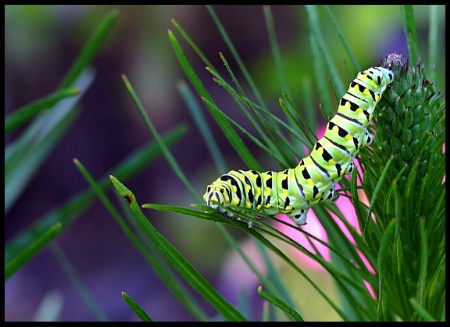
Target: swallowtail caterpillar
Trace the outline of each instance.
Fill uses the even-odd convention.
[[[309,155],[301,160],[295,168],[287,169],[280,172],[269,171],[265,172],[258,172],[254,170],[233,170],[221,176],[208,186],[203,197],[206,205],[225,213],[231,218],[234,214],[226,210],[227,205],[257,210],[264,214],[271,216],[281,213],[288,216],[299,225],[306,225],[306,216],[309,208],[321,201],[336,201],[339,195],[335,194],[335,187],[345,174],[351,173],[354,167],[354,159],[361,148],[371,143],[374,136],[367,130],[375,108],[387,86],[393,81],[394,75],[392,71],[382,67],[373,67],[359,73],[355,79],[351,82],[347,92],[340,101],[337,113],[328,123],[324,136],[317,141]],[[214,201],[222,204],[225,208],[220,207]]]

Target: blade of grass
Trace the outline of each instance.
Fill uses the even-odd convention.
[[[318,217],[321,217],[321,222],[327,233],[328,239],[328,243],[334,248],[339,249],[339,257],[336,256],[336,250],[330,253],[331,259],[331,263],[323,265],[326,269],[335,280],[339,291],[338,294],[342,304],[342,309],[351,321],[358,320],[358,321],[371,320],[377,318],[373,309],[373,299],[369,293],[363,281],[365,277],[371,279],[367,268],[360,257],[355,246],[341,229],[333,218],[325,219],[327,214],[325,206],[316,206],[314,211]]]
[[[409,273],[405,271],[406,266],[404,258],[403,245],[402,238],[398,232],[399,231],[395,231],[394,241],[390,248],[392,260],[390,267],[389,277],[386,279],[388,283],[391,275],[393,278],[393,283],[390,285],[396,285],[396,289],[397,297],[403,299],[408,297],[408,291],[406,285],[402,282],[408,278]],[[411,317],[412,313],[409,305],[405,305],[406,301],[401,301],[401,310],[406,313],[402,315],[406,317]],[[399,229],[400,222],[397,219],[396,229]]]
[[[257,232],[258,228],[254,228],[247,230],[251,235],[257,238],[260,242],[271,250],[287,263],[305,278],[320,294],[330,305],[341,317],[342,319],[347,320],[347,315],[339,308],[336,305],[320,288],[320,287],[313,282],[303,271],[299,268],[281,251],[265,238]]]
[[[116,21],[118,17],[117,11],[112,11],[107,14],[105,18],[102,20],[97,28],[86,43],[60,84],[58,89],[63,89],[73,85],[74,81],[78,79],[81,73],[92,60],[101,47]]]
[[[446,256],[444,252],[440,258],[436,267],[428,281],[427,289],[426,294],[427,292],[427,300],[428,304],[432,303],[436,300],[438,304],[442,295],[445,294],[445,287],[439,287],[439,284],[444,285],[445,276],[444,271],[445,273],[445,262]],[[437,317],[441,316],[443,312],[444,307],[442,306],[429,305],[430,308],[439,309],[432,313]]]
[[[214,67],[207,59],[195,44],[189,37],[187,34],[174,19],[172,22],[182,35],[185,39],[192,47],[194,50],[205,63],[208,66],[207,69],[213,72],[215,76],[221,80],[222,79]],[[223,126],[219,120],[218,122],[227,136],[227,128],[229,132],[229,126]],[[177,50],[179,46],[177,42],[174,46],[178,52],[180,54],[184,56],[181,51],[181,48]],[[238,151],[243,151],[240,149],[248,150],[241,147],[234,147]],[[247,102],[250,107],[252,106],[252,102]],[[249,118],[246,112],[243,111],[247,118]],[[249,119],[250,122],[253,122],[253,119]],[[259,131],[259,128],[255,128],[255,130]],[[239,142],[238,138],[234,141]],[[259,117],[259,114],[254,116]],[[209,100],[213,103],[212,99]],[[242,154],[246,156],[248,154]],[[248,167],[253,167],[252,165]],[[234,139],[234,136],[231,137]],[[256,167],[253,168],[256,169]]]
[[[386,179],[387,174],[392,163],[395,157],[391,156],[387,162],[380,175],[377,185],[376,185],[371,198],[370,203],[369,210],[366,217],[363,229],[363,233],[366,228],[368,220],[369,220],[372,212],[372,208],[376,202],[378,197],[378,193],[380,192],[382,186]]]
[[[267,249],[260,244],[261,243],[256,243],[259,250],[264,261],[267,271],[267,279],[271,281],[270,285],[273,287],[267,288],[271,293],[275,294],[279,294],[279,298],[280,297],[290,306],[294,305],[289,292],[286,288],[283,282],[283,276],[281,276],[278,269],[269,255]]]
[[[73,161],[91,187],[95,192],[111,215],[115,220],[133,245],[150,264],[158,275],[168,288],[186,309],[193,314],[193,316],[200,320],[204,320],[207,318],[200,308],[200,307],[183,286],[178,282],[178,278],[159,261],[157,257],[146,249],[127,225],[124,220],[116,210],[104,193],[102,189],[94,180],[90,174],[80,162],[76,159]]]
[[[5,247],[5,264],[7,264],[19,255],[21,249],[31,246],[44,233],[55,224],[60,223],[63,230],[69,226],[73,219],[87,209],[96,196],[92,189],[87,189],[73,196],[73,197],[61,205],[53,209],[43,217],[37,220],[34,224],[22,231],[6,242]],[[148,166],[149,162],[155,159],[160,153],[159,147],[153,143],[149,143],[126,158],[109,171],[124,180],[128,179],[135,175]],[[180,125],[163,136],[165,144],[171,145],[185,134],[186,128],[184,125]],[[111,186],[108,176],[104,176],[99,182],[100,187],[104,189]]]
[[[316,37],[314,33],[310,33],[310,39],[312,55],[317,60],[313,60],[317,88],[320,95],[321,103],[319,104],[319,108],[324,118],[331,117],[332,100],[329,93],[327,81],[328,79],[328,74],[325,72],[323,60],[321,59]],[[315,114],[308,117],[308,125],[315,131],[317,123],[315,118]],[[325,106],[326,111],[322,110]]]
[[[268,5],[264,5],[263,9],[265,20],[268,36],[270,46],[272,53],[273,58],[276,72],[277,72],[278,80],[279,84],[283,90],[287,90],[289,93],[289,89],[285,77],[283,67],[281,54],[280,50],[276,36],[275,29],[271,7]]]
[[[355,277],[361,277],[366,280],[369,281],[373,276],[366,264],[356,250],[361,251],[371,266],[376,265],[376,255],[371,253],[365,239],[348,221],[345,212],[341,212],[339,208],[331,204],[326,204],[325,208],[329,213],[333,213],[336,216],[335,220],[336,224],[332,222],[332,226],[323,226],[328,228],[327,233],[329,236],[329,243],[332,245],[336,244],[336,248],[338,248],[341,256],[339,256],[341,263],[345,263],[345,269],[349,268],[346,263],[350,260],[353,264],[347,272],[358,272]],[[345,229],[341,228],[337,223],[338,221],[345,226],[351,237],[349,237],[342,233]],[[356,271],[353,270],[354,266],[359,267]],[[339,251],[332,251],[333,255]],[[351,241],[352,237],[356,244]]]
[[[318,286],[278,248],[260,234],[262,232],[283,241],[301,251],[317,261],[327,269],[331,269],[333,268],[330,264],[326,262],[320,257],[315,257],[299,244],[280,232],[279,230],[273,228],[259,220],[257,223],[268,229],[263,229],[256,226],[248,228],[246,223],[235,219],[231,219],[215,210],[205,206],[198,206],[199,208],[210,211],[210,213],[206,213],[181,207],[152,204],[144,204],[143,207],[158,210],[166,210],[175,212],[212,221],[219,222],[238,228],[242,229],[254,237],[273,252],[279,256],[285,261],[306,279],[336,311],[345,321],[346,318],[344,312],[337,307]],[[254,214],[252,215],[242,215],[244,219],[246,219],[254,221]],[[315,240],[326,245],[326,243],[319,239],[315,238]],[[231,207],[227,207],[227,210],[233,211]],[[311,237],[315,237],[313,235],[307,234]],[[299,232],[307,233],[306,232],[299,230]]]
[[[226,232],[225,236],[228,240],[232,247],[243,259],[245,263],[255,274],[260,282],[268,289],[274,293],[280,292],[283,296],[289,300],[289,296],[284,289],[279,289],[279,282],[270,276],[275,276],[269,273],[268,276],[260,272],[250,259],[242,250],[236,242],[232,239],[230,234]],[[273,263],[268,258],[264,258],[269,271],[274,270]],[[264,250],[258,242],[257,245],[262,253],[265,254]],[[224,228],[222,224],[217,224],[219,228]],[[279,279],[278,275],[275,277]]]
[[[353,271],[361,269],[365,272],[368,270],[361,268],[357,268],[354,262],[361,265],[359,266],[364,268],[364,264],[356,253],[354,246],[341,231],[339,227],[325,210],[325,206],[317,207],[315,209],[326,221],[325,227],[329,232],[330,238],[329,243],[338,244],[340,247],[331,247],[325,242],[310,234],[305,232],[297,227],[279,220],[273,217],[268,219],[274,219],[303,233],[316,241],[329,248],[331,252],[340,258],[347,267]],[[254,218],[259,212],[250,209],[246,209],[247,213],[235,209],[231,206],[227,206],[227,210],[232,212],[236,215],[246,220],[257,222],[255,229],[283,241],[299,250],[311,258],[315,260],[320,264],[335,277],[341,278],[352,285],[357,289],[366,290],[364,286],[353,278],[343,273],[325,260],[322,256],[313,254],[307,250],[300,244],[281,232],[262,221]],[[364,277],[370,278],[370,274],[363,274]],[[203,206],[197,206],[205,209],[209,207]],[[230,219],[223,221],[227,224]],[[352,262],[347,258],[352,258]],[[250,228],[245,230],[249,232]],[[260,225],[264,228],[259,228]]]
[[[55,130],[59,130],[59,133],[54,132],[50,140],[45,141],[40,144],[36,144],[36,140],[42,140],[43,137],[37,137],[31,133],[26,133],[21,139],[16,141],[13,146],[9,146],[5,153],[5,174],[6,178],[15,182],[6,182],[5,193],[7,196],[5,199],[5,212],[7,212],[30,178],[67,128],[69,127],[64,124],[59,125],[58,123],[53,125]],[[77,83],[80,90],[84,93],[91,81],[93,74],[85,71],[87,71],[86,67],[96,53],[117,17],[117,13],[113,12],[108,15],[102,22],[100,26],[89,40],[77,58],[58,89],[65,89]],[[67,104],[70,99],[67,99],[58,103],[58,105],[49,112],[42,113],[38,116],[40,119],[28,129],[41,136],[44,133],[38,129],[35,125],[43,127],[44,123],[43,120],[64,116],[67,112],[56,107],[71,107]],[[11,159],[21,160],[26,166],[21,165],[20,163]],[[77,100],[81,98],[81,94],[73,98]],[[22,158],[26,154],[32,158]],[[35,148],[29,149],[33,142]],[[47,128],[47,132],[52,131]],[[66,106],[62,105],[64,102]]]
[[[412,298],[408,300],[409,301],[415,310],[421,317],[423,320],[424,321],[431,322],[435,322],[438,320],[435,318],[426,310],[424,308],[416,299]]]
[[[388,283],[383,283],[385,277],[383,276],[389,275],[390,271],[389,267],[390,263],[390,244],[393,243],[396,220],[392,218],[384,231],[380,244],[377,262],[376,271],[379,276],[380,283],[378,293],[378,314],[380,317],[384,317],[385,320],[387,315],[389,302],[388,298],[389,296],[385,294],[386,289],[383,285],[388,285]]]
[[[310,130],[311,136],[316,134],[313,132],[316,131],[316,120],[317,112],[313,86],[313,83],[310,75],[304,75],[302,79],[302,83],[303,87],[300,96],[302,100],[301,112],[295,105],[291,105],[296,114],[304,124],[306,128]],[[304,123],[308,119],[308,124]],[[285,98],[287,101],[287,94]]]
[[[322,37],[321,28],[317,6],[313,5],[307,5],[305,7],[308,18],[308,22],[310,29],[310,37],[315,40],[314,43],[317,47],[319,56],[313,57],[321,61],[326,65],[331,76],[336,89],[337,94],[343,95],[346,91],[343,83],[339,76],[337,69],[336,69],[330,54],[332,52],[328,50],[325,42]],[[321,75],[316,76],[319,78],[324,75]],[[331,107],[331,105],[328,109],[328,113]]]
[[[64,132],[68,129],[68,124],[53,124],[53,130],[47,129],[47,132],[51,132],[49,138],[40,144],[37,144],[36,140],[42,140],[42,137],[37,137],[28,132],[5,151],[5,177],[10,181],[5,184],[5,193],[7,196],[5,199],[5,213],[9,209],[30,179],[32,175],[37,169]],[[87,43],[74,63],[58,89],[66,89],[76,83],[80,83],[79,88],[84,93],[91,81],[93,74],[87,72],[86,66],[90,62],[100,46],[113,23],[117,17],[117,13],[112,13],[107,16],[100,26]],[[43,127],[45,123],[40,119],[44,120],[64,116],[68,113],[61,109],[53,108],[51,111],[39,114],[36,124],[33,124],[28,130],[32,131],[40,136],[44,134],[42,130],[37,131],[37,126]],[[57,107],[64,107],[63,103],[67,104],[70,99],[59,102]],[[81,97],[81,94],[73,98],[77,100]],[[20,160],[20,162],[15,161],[10,159]],[[25,154],[30,158],[24,158]],[[68,118],[66,122],[70,121]]]
[[[212,157],[219,171],[224,172],[229,170],[227,167],[225,160],[213,136],[204,116],[201,111],[200,108],[193,95],[184,81],[180,81],[177,83],[177,87],[189,110],[194,121],[201,134]]]
[[[151,322],[153,321],[150,317],[141,306],[134,301],[127,293],[123,292],[122,291],[122,296],[124,300],[131,309],[136,315],[139,318],[144,322]]]
[[[85,303],[90,311],[98,321],[109,321],[106,315],[101,308],[94,299],[78,275],[70,262],[59,245],[55,242],[49,245],[50,250],[56,258],[61,267],[78,293]]]
[[[60,100],[78,95],[81,91],[77,88],[70,88],[57,91],[41,99],[35,101],[16,110],[5,118],[5,135],[16,129],[21,126],[28,121],[34,116],[40,112],[45,110],[57,104]]]
[[[286,244],[294,247],[314,260],[319,261],[318,263],[324,265],[329,264],[324,261],[323,257],[314,255],[297,242],[292,239],[275,228],[261,220],[254,217],[262,214],[256,210],[246,209],[245,212],[236,209],[239,207],[227,206],[227,210],[247,221],[251,221],[261,227],[253,227],[264,232],[286,243]],[[145,204],[144,207],[159,210],[164,210],[176,212],[196,217],[221,222],[236,227],[242,228],[242,226],[247,226],[247,224],[230,218],[223,214],[209,207],[202,205],[196,205],[194,206],[200,209],[209,212],[210,216],[201,214],[197,211],[178,207],[152,204]],[[341,258],[345,262],[349,263],[348,259],[349,255],[342,255],[342,249],[332,247],[326,242],[311,234],[306,232],[298,227],[274,217],[264,217],[270,220],[274,220],[295,230],[314,240],[327,248],[337,256]],[[348,250],[346,251],[351,253],[350,257],[355,257],[356,253],[353,246],[347,244]],[[328,220],[333,220],[328,212],[327,216],[323,216]],[[354,269],[355,269],[354,263],[349,266]],[[359,263],[363,266],[363,262],[357,261]],[[249,229],[245,227],[245,231],[249,231]],[[335,224],[334,230],[338,226]],[[343,240],[347,240],[344,236]],[[324,269],[328,269],[325,265]],[[217,203],[219,206],[223,206]]]
[[[165,158],[170,166],[177,176],[184,184],[189,191],[191,195],[195,200],[200,201],[201,200],[196,191],[183,173],[175,159],[165,145],[145,111],[138,97],[130,83],[125,75],[122,75],[122,78],[127,89],[134,103],[146,125],[151,134],[160,148]]]
[[[238,311],[225,300],[222,297],[209,283],[181,254],[166,238],[155,229],[142,212],[133,193],[115,178],[111,176],[111,181],[118,192],[128,203],[131,210],[150,239],[161,253],[190,285],[204,298],[220,312],[227,320],[234,321],[244,321],[245,319]]]
[[[331,10],[328,5],[324,5],[325,8],[332,24],[334,29],[336,32],[338,36],[340,41],[344,47],[353,65],[355,70],[356,71],[351,74],[352,77],[354,75],[353,73],[361,71],[361,69],[349,46],[344,37],[337,23]]]
[[[245,96],[245,95],[237,93],[228,83],[219,76],[219,74],[208,67],[207,69],[214,77],[215,75],[214,81],[227,90],[234,98],[238,98],[243,103],[247,106],[252,108],[258,110],[258,112],[254,112],[255,116],[258,116],[262,114],[266,117],[270,117],[273,123],[278,125],[282,127],[288,131],[292,136],[297,138],[300,142],[304,143],[297,135],[298,131],[287,124],[282,120],[263,108],[254,103]],[[268,128],[268,131],[273,131],[279,135],[281,135],[277,129],[272,129],[266,124]]]
[[[440,6],[436,5],[431,5],[430,7],[429,22],[430,20],[428,39],[429,42],[428,47],[429,51],[428,58],[427,76],[430,81],[436,81],[436,74],[437,54],[440,47],[438,43],[439,37],[438,33],[439,23],[440,25],[439,12]]]
[[[268,110],[263,98],[260,93],[247,69],[235,48],[225,29],[218,18],[213,9],[210,5],[206,5],[207,9],[214,21],[222,37],[227,45],[244,77],[248,83],[258,102],[262,108]]]
[[[5,160],[5,215],[15,203],[26,187],[31,179],[41,166],[62,137],[72,124],[78,114],[78,112],[69,108],[62,108],[64,116],[59,119],[57,124],[47,130],[42,131],[42,126],[44,128],[45,121],[40,120],[38,125],[33,125],[39,128],[32,130],[32,133],[22,134],[18,140],[8,146],[6,150],[7,154],[12,154],[9,158]],[[34,139],[28,138],[35,135]],[[39,136],[39,131],[43,132]]]
[[[244,134],[258,146],[272,157],[277,160],[277,155],[274,153],[260,141],[256,138],[249,132],[229,117],[212,103],[210,102],[205,98],[203,98],[203,100],[210,110],[216,112],[224,118],[228,120],[230,123],[234,125]],[[262,167],[260,166],[259,165],[257,170],[262,171]]]
[[[210,67],[216,70],[213,65],[208,59],[201,51],[189,36],[184,30],[176,21],[177,20],[173,19],[171,21],[175,27],[180,33],[182,36],[188,43],[193,49],[205,64],[208,67]]]
[[[421,216],[419,219],[420,246],[420,257],[419,274],[417,286],[416,297],[417,301],[420,306],[425,306],[426,297],[425,290],[426,292],[427,274],[427,269],[429,265],[428,257],[431,255],[428,251],[428,245],[426,233],[425,228],[425,217]]]
[[[21,248],[17,253],[14,258],[5,263],[5,281],[9,279],[12,275],[24,265],[32,258],[43,248],[55,238],[61,231],[62,226],[60,223],[56,223],[41,234],[31,243],[26,247]]]
[[[413,7],[412,5],[400,5],[401,10],[404,30],[407,42],[411,64],[415,66],[422,60],[419,41],[414,18]]]
[[[271,151],[276,153],[277,162],[278,161],[284,162],[284,167],[288,161],[286,154],[282,151],[284,143],[286,143],[286,137],[282,134],[280,138],[280,132],[276,123],[276,117],[270,113],[265,116],[258,114],[255,109],[256,105],[251,101],[249,101],[238,81],[235,77],[227,61],[221,52],[219,54],[228,72],[239,92],[241,99],[246,99],[245,102],[250,110],[249,112],[240,106],[241,109],[245,116],[264,143],[271,149]],[[278,140],[275,140],[275,135],[278,135]],[[253,113],[253,116],[249,113]]]
[[[278,126],[284,128],[295,139],[300,143],[304,143],[302,139],[298,136],[299,132],[277,117],[264,109],[255,104],[243,95],[238,93],[222,79],[214,78],[214,81],[225,88],[233,98],[241,110],[245,115],[254,128],[263,139],[267,140],[264,149],[270,149],[269,155],[270,155],[279,163],[281,167],[291,167],[297,164],[293,158],[298,156],[298,151],[290,143],[288,139],[283,133],[279,132]],[[238,99],[246,106],[252,108],[253,114],[264,127],[263,128],[258,125],[250,115],[236,99]],[[238,125],[227,116],[221,111],[223,116],[234,125]],[[208,69],[212,75],[217,76],[216,72]],[[218,110],[216,106],[214,107],[208,106],[208,108],[215,108],[214,112]],[[257,146],[263,144],[258,139]],[[254,170],[262,171],[262,168],[258,168]],[[266,123],[271,120],[271,123]]]
[[[291,110],[288,109],[285,104],[285,101],[293,108],[295,112],[298,112],[298,109],[285,91],[282,92],[284,100],[280,98],[279,101],[281,107],[285,113],[290,119],[292,123],[306,140],[308,144],[302,140],[301,141],[302,144],[306,145],[311,148],[314,144],[316,140],[311,137],[315,135],[309,124],[305,120],[303,115],[298,116],[299,119],[308,131],[307,131],[298,123],[298,119],[292,115]]]
[[[211,6],[207,6],[207,8],[210,13],[222,36],[230,50],[239,67],[250,86],[257,99],[261,106],[265,111],[269,111],[256,86],[246,68],[243,62],[239,56],[230,39],[217,16]],[[278,126],[270,123],[272,116],[268,116],[265,120],[259,118],[259,115],[255,114],[255,116],[259,121],[264,128],[269,130],[275,130],[277,134],[281,134],[279,133]],[[264,133],[260,133],[258,128],[256,128],[262,138],[266,140],[267,144],[272,148],[272,151],[277,151],[281,147],[273,146],[276,142],[269,131],[268,135],[270,139],[266,137]],[[286,137],[279,137],[278,140],[280,142],[284,142]],[[286,161],[286,155],[282,152],[279,154],[285,156],[284,161]],[[253,105],[250,102],[250,107],[253,111]],[[237,83],[236,79],[232,79]],[[232,78],[234,76],[231,74]]]
[[[214,116],[214,118],[223,131],[230,143],[241,158],[248,167],[258,167],[259,165],[254,157],[226,120],[225,120],[219,116]],[[169,29],[168,34],[176,55],[187,77],[200,96],[205,98],[214,104],[214,102],[204,87],[199,78],[195,73],[192,67],[185,56],[181,47],[172,32]]]
[[[301,315],[296,311],[277,297],[266,292],[262,291],[262,286],[257,287],[257,293],[262,297],[285,312],[293,321],[297,321],[302,322],[304,321]]]
[[[31,179],[34,174],[40,167],[49,154],[68,130],[71,124],[74,120],[77,114],[75,106],[88,88],[93,79],[94,75],[91,71],[86,71],[77,82],[81,91],[79,95],[59,101],[51,110],[44,112],[37,116],[30,126],[12,143],[7,146],[5,150],[5,214],[10,209]]]

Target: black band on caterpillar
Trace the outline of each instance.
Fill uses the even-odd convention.
[[[233,170],[221,176],[208,186],[203,198],[208,206],[225,213],[231,218],[234,214],[217,205],[214,201],[226,206],[233,206],[257,210],[266,215],[286,214],[298,224],[302,225],[306,224],[306,215],[310,207],[321,201],[336,201],[338,196],[334,194],[335,186],[345,174],[350,174],[354,167],[353,161],[361,148],[371,143],[374,137],[369,133],[368,126],[375,108],[383,93],[394,78],[393,72],[383,67],[373,67],[357,74],[356,78],[351,82],[348,90],[339,103],[338,112],[328,123],[324,136],[317,141],[309,156],[301,160],[296,167],[279,172],[270,171],[261,173],[256,171]]]

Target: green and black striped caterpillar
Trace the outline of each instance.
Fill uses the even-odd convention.
[[[300,226],[306,224],[306,215],[310,207],[321,201],[336,201],[339,195],[335,194],[335,186],[345,174],[350,174],[354,167],[353,161],[361,148],[371,143],[374,137],[368,130],[368,126],[375,108],[387,86],[393,81],[394,75],[392,71],[382,67],[373,67],[357,74],[356,78],[351,82],[347,92],[340,101],[337,113],[328,123],[324,136],[316,142],[309,156],[302,159],[296,167],[278,172],[270,171],[261,173],[254,170],[233,170],[221,176],[208,186],[203,197],[206,205],[225,213],[231,218],[234,214],[226,210],[227,205],[257,210],[264,214],[272,216],[281,213],[287,215]],[[222,204],[223,208],[216,203]]]

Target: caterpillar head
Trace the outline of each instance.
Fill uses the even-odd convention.
[[[206,205],[223,213],[227,214],[227,216],[231,218],[233,217],[233,213],[228,211],[224,208],[220,207],[217,203],[224,205],[229,204],[231,201],[230,195],[229,197],[230,191],[228,185],[218,184],[212,184],[207,187],[205,194],[203,196],[204,202],[205,200]],[[251,227],[251,223],[249,223],[249,227]]]
[[[213,184],[208,186],[204,195],[203,196],[204,202],[205,200],[206,205],[214,209],[220,209],[220,207],[216,203],[212,202],[215,201],[219,203],[224,205],[230,203],[229,188],[225,185],[217,184]]]

